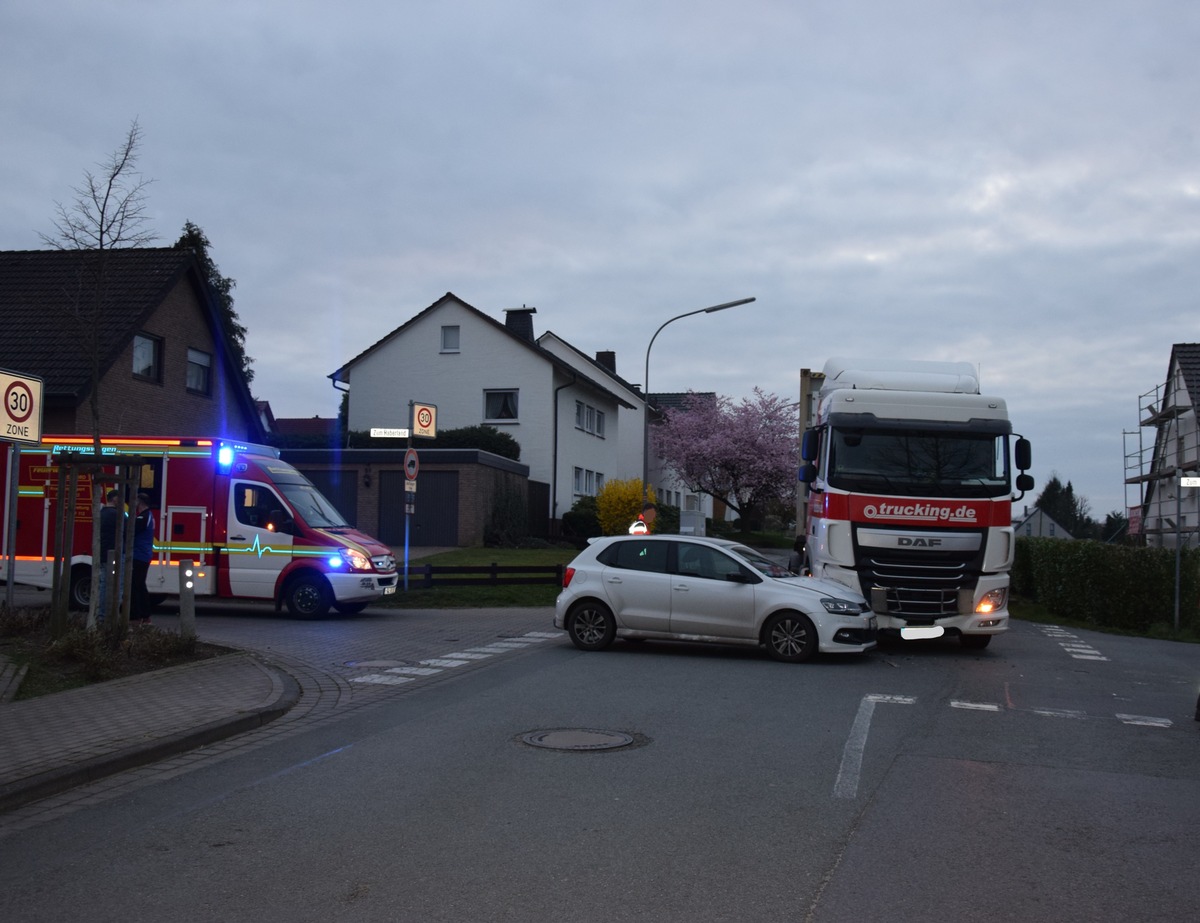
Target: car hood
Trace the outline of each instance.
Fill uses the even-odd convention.
[[[843,599],[858,600],[862,599],[860,593],[832,580],[821,578],[798,576],[775,578],[776,582],[793,586],[825,596]]]

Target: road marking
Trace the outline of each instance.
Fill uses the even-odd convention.
[[[1000,712],[1001,708],[999,705],[990,703],[979,703],[960,701],[951,701],[950,705],[954,708],[993,712]]]
[[[454,651],[441,656],[422,660],[419,666],[403,666],[391,668],[382,673],[366,674],[349,678],[349,682],[382,685],[400,685],[421,677],[433,676],[442,672],[442,668],[452,668],[466,665],[470,662],[488,659],[492,656],[524,649],[535,643],[562,638],[562,633],[530,632],[518,638],[504,639],[485,646],[461,651]]]
[[[1116,717],[1124,723],[1129,725],[1153,727],[1166,728],[1172,727],[1173,723],[1170,719],[1144,716],[1117,714]]]
[[[393,676],[386,676],[379,674],[371,674],[352,678],[351,677],[350,682],[385,685],[398,685],[413,681],[413,677]]]
[[[1035,714],[1046,717],[1052,717],[1078,719],[1082,719],[1087,717],[1086,713],[1081,711],[1065,709],[1035,708],[1030,710]]]
[[[842,760],[834,788],[834,796],[838,798],[852,799],[856,797],[861,771],[862,759],[866,744],[874,708],[877,703],[900,704],[915,704],[915,697],[884,695],[867,695],[862,699],[843,752]]]

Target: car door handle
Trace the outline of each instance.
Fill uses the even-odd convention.
[[[677,591],[687,592],[691,588],[685,583],[675,584],[674,589]]]
[[[245,536],[239,535],[232,535],[228,538],[233,541],[246,541]]]

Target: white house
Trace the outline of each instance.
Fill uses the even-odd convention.
[[[1141,433],[1152,433],[1152,441],[1143,439],[1141,449],[1127,452],[1127,487],[1138,488],[1138,502],[1130,503],[1131,534],[1143,533],[1149,546],[1174,547],[1177,535],[1186,543],[1194,545],[1200,532],[1200,487],[1183,486],[1182,479],[1200,477],[1200,437],[1198,433],[1196,409],[1200,394],[1200,343],[1173,344],[1165,383],[1142,396],[1139,404]]]
[[[1035,507],[1031,513],[1027,508],[1023,518],[1014,522],[1014,534],[1018,537],[1037,537],[1072,540],[1073,536],[1063,527],[1041,509]]]
[[[352,430],[409,427],[409,402],[436,404],[438,430],[488,425],[510,433],[521,447],[521,462],[529,467],[530,480],[549,484],[550,518],[559,519],[581,494],[595,495],[607,479],[640,477],[644,404],[638,391],[617,377],[614,369],[589,359],[551,333],[538,340],[533,335],[534,307],[507,310],[504,324],[448,293],[329,375],[335,386],[349,390],[348,426]]]

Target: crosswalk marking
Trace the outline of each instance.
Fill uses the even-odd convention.
[[[467,665],[471,662],[488,659],[493,656],[525,649],[534,644],[562,637],[561,633],[530,632],[519,637],[505,638],[487,645],[460,651],[453,651],[438,657],[434,657],[423,660],[417,666],[399,666],[390,668],[381,673],[373,673],[350,677],[349,682],[353,683],[383,685],[398,685],[442,673],[446,669]]]
[[[955,708],[995,712],[999,712],[1001,709],[999,705],[991,703],[980,703],[961,701],[951,701],[950,705]]]

